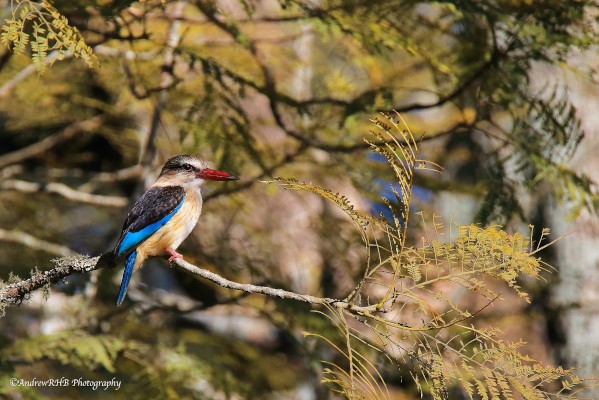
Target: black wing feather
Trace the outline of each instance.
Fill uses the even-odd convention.
[[[179,186],[163,186],[159,187],[153,187],[147,190],[135,203],[132,209],[128,214],[123,226],[119,240],[115,248],[115,254],[120,246],[125,236],[129,232],[137,232],[151,224],[156,222],[173,211],[181,202],[185,196],[185,191],[183,187]]]

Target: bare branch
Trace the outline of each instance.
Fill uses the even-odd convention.
[[[113,183],[116,181],[124,181],[138,179],[142,172],[141,167],[137,164],[110,172],[94,172],[79,168],[48,168],[46,171],[48,177],[57,179],[68,178],[86,178],[89,180],[81,185],[83,186],[92,183]],[[3,172],[14,166],[12,166],[0,171],[0,178],[8,178],[12,176],[16,174],[11,172],[9,176],[4,176],[5,173]],[[22,167],[21,170],[15,173],[23,173]]]
[[[7,167],[0,170],[0,181],[3,180],[10,178],[15,175],[22,173],[24,169],[22,165],[11,165]]]
[[[14,230],[11,231],[0,228],[0,241],[16,243],[21,244],[35,250],[43,251],[52,254],[59,256],[75,256],[77,253],[68,247],[43,240],[35,237],[25,232]]]
[[[142,175],[143,170],[139,164],[138,164],[112,172],[102,172],[95,175],[87,182],[81,185],[78,189],[85,191],[90,191],[97,187],[101,183],[115,183],[113,182],[132,180],[140,178]]]
[[[174,264],[195,275],[197,275],[225,288],[253,294],[263,294],[268,296],[294,300],[311,304],[322,305],[328,304],[340,308],[346,309],[359,314],[370,313],[378,310],[377,305],[367,306],[359,306],[337,299],[317,297],[309,295],[305,295],[281,289],[273,288],[266,286],[258,286],[250,284],[243,284],[229,280],[219,275],[207,270],[198,267],[181,259],[175,259]]]
[[[331,144],[323,142],[318,139],[307,136],[292,128],[285,122],[279,106],[283,104],[299,109],[312,105],[329,104],[343,107],[347,110],[363,110],[376,92],[376,88],[369,90],[349,101],[333,98],[315,98],[304,100],[299,100],[278,91],[274,75],[262,58],[256,45],[256,40],[252,39],[247,45],[248,50],[252,53],[262,72],[264,84],[260,85],[209,59],[202,60],[236,82],[252,88],[262,94],[268,99],[271,112],[277,126],[289,136],[299,141],[304,145],[330,152],[349,153],[366,149],[371,146],[365,142],[342,144]],[[494,53],[493,57],[468,78],[450,94],[440,96],[436,102],[431,104],[412,104],[394,107],[393,112],[405,112],[442,106],[458,97],[493,66],[498,56]],[[216,10],[211,6],[199,2],[195,4],[206,17],[234,40],[238,42],[238,37],[227,24],[219,19],[216,14]],[[463,122],[457,124],[449,129],[433,135],[428,135],[420,139],[421,141],[433,139],[451,134],[461,129],[470,127],[473,125]],[[380,112],[391,112],[385,109],[379,109]],[[375,143],[380,146],[386,142]]]
[[[44,192],[57,194],[67,199],[87,204],[102,206],[119,208],[124,207],[129,203],[126,197],[98,195],[92,194],[75,190],[64,184],[54,182],[46,184],[11,179],[0,182],[0,190],[12,190],[27,193],[33,193]]]
[[[26,159],[43,153],[62,142],[66,141],[81,133],[95,130],[100,126],[103,120],[101,116],[96,116],[87,120],[73,123],[65,128],[62,132],[45,138],[35,143],[10,153],[0,156],[0,168],[22,161]]]
[[[281,289],[249,284],[243,284],[229,280],[217,274],[189,263],[181,259],[175,259],[174,264],[187,271],[210,281],[224,288],[241,291],[252,294],[260,294],[317,305],[328,305],[347,310],[355,314],[371,316],[373,312],[387,312],[376,305],[366,306],[360,306],[341,300],[301,294]],[[72,257],[66,257],[54,260],[58,267],[47,271],[32,274],[30,278],[0,287],[0,304],[19,304],[32,292],[45,286],[56,282],[74,273],[82,273],[89,272],[104,266],[98,263],[99,257],[88,257],[79,255]]]
[[[164,59],[160,76],[159,93],[152,116],[151,122],[144,153],[142,155],[142,165],[147,166],[151,165],[156,151],[155,144],[155,139],[161,119],[162,110],[168,98],[168,90],[176,84],[176,79],[174,74],[175,62],[175,53],[181,38],[180,26],[181,22],[175,18],[170,24],[167,33],[167,39],[163,54]],[[179,1],[174,4],[172,12],[174,16],[178,16],[182,15],[186,2]]]
[[[35,64],[30,64],[25,67],[11,79],[4,83],[0,88],[0,98],[7,96],[18,84],[29,76],[37,72],[37,68]],[[53,51],[47,55],[44,60],[44,64],[50,65],[57,59],[59,55],[59,51]],[[72,57],[72,53],[69,51],[63,53],[63,57]]]

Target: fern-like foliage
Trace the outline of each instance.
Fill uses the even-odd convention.
[[[110,398],[151,398],[172,399],[189,398],[210,400],[216,398],[227,398],[225,392],[244,393],[245,398],[250,398],[251,388],[244,380],[244,376],[237,377],[232,373],[223,374],[222,363],[227,361],[229,368],[237,362],[215,357],[208,360],[196,357],[182,344],[149,343],[133,339],[127,339],[108,333],[99,334],[76,328],[48,335],[36,335],[16,341],[4,347],[0,354],[0,397],[14,395],[15,390],[25,398],[41,398],[34,387],[23,386],[15,388],[10,381],[11,377],[28,378],[18,370],[18,366],[25,365],[29,366],[58,364],[63,368],[61,377],[97,380],[103,376],[110,380],[113,376],[124,383],[118,391],[114,390]],[[81,387],[63,387],[65,398],[83,398]],[[209,349],[213,344],[205,346]]]
[[[70,25],[68,20],[47,0],[36,2],[28,0],[17,0],[12,3],[12,18],[5,20],[1,28],[0,41],[6,46],[18,53],[30,48],[32,61],[40,74],[45,72],[47,65],[63,58],[68,54],[81,59],[90,67],[96,66],[98,61],[91,48],[85,41],[78,29]]]
[[[70,365],[88,370],[92,370],[101,367],[110,372],[115,372],[115,360],[118,354],[131,346],[125,341],[112,336],[94,335],[81,330],[76,331],[66,331],[51,335],[35,336],[19,340],[3,351],[0,355],[0,359],[7,363],[16,362],[21,362],[31,363],[37,361],[48,360],[57,361],[66,365]]]
[[[392,214],[391,219],[358,211],[345,197],[322,188],[290,179],[277,179],[284,187],[315,193],[333,202],[349,216],[363,239],[368,256],[363,278],[346,299],[361,305],[374,307],[378,312],[363,312],[358,315],[332,308],[324,315],[340,330],[338,339],[311,334],[329,343],[340,355],[342,362],[324,361],[324,381],[332,385],[335,391],[351,399],[390,398],[379,371],[382,365],[375,360],[385,360],[408,370],[420,392],[436,399],[449,399],[451,391],[456,389],[473,399],[531,399],[574,398],[584,385],[574,372],[560,367],[546,366],[519,352],[524,342],[511,343],[503,340],[498,328],[475,326],[474,317],[492,303],[502,299],[502,291],[512,290],[527,302],[530,296],[518,283],[523,276],[541,279],[541,272],[551,268],[536,256],[539,247],[534,247],[530,238],[519,233],[509,234],[496,225],[484,228],[474,225],[445,228],[436,215],[429,222],[422,213],[410,214],[413,175],[417,169],[438,172],[441,167],[417,158],[418,148],[416,141],[399,115],[384,115],[381,119],[372,120],[374,128],[370,142],[372,150],[384,156],[397,178],[397,183],[391,185],[392,199],[382,198]],[[415,246],[408,246],[406,239],[411,214],[421,217],[422,240]],[[465,292],[480,298],[483,305],[476,309],[468,309],[455,294]],[[542,230],[542,239],[549,233]],[[490,285],[492,281],[504,283]]]
[[[584,135],[580,122],[576,115],[576,111],[569,98],[567,90],[559,87],[552,88],[548,86],[541,90],[535,97],[530,99],[528,117],[529,121],[538,121],[534,124],[519,121],[512,133],[513,138],[519,137],[523,149],[530,155],[526,161],[526,154],[519,155],[519,163],[530,177],[529,185],[534,188],[539,182],[548,181],[555,182],[554,191],[558,197],[563,199],[574,205],[571,215],[576,215],[584,206],[591,210],[597,210],[599,205],[599,194],[596,187],[586,175],[572,171],[566,164],[574,154]]]
[[[522,91],[518,100],[510,104],[509,110],[513,123],[511,130],[507,130],[494,123],[492,130],[482,129],[493,136],[498,142],[498,146],[486,160],[490,189],[477,216],[478,221],[485,222],[509,220],[510,215],[516,213],[524,216],[516,191],[520,185],[534,191],[543,183],[551,183],[549,188],[557,198],[566,201],[571,208],[571,216],[577,215],[583,208],[595,213],[599,205],[599,192],[597,186],[583,173],[574,171],[566,165],[574,154],[584,135],[578,118],[567,89],[560,86],[548,85],[533,95],[529,94],[529,90]],[[509,151],[501,150],[508,145]]]
[[[360,337],[359,331],[349,326],[344,313],[340,310],[327,305],[328,313],[316,311],[327,319],[337,328],[342,339],[340,344],[335,343],[332,339],[319,334],[304,332],[304,336],[317,338],[324,341],[334,348],[343,358],[347,363],[347,368],[342,368],[338,364],[328,361],[324,361],[323,382],[332,385],[334,391],[350,399],[368,399],[389,398],[390,394],[381,375],[374,364],[354,347],[354,342],[379,351]]]

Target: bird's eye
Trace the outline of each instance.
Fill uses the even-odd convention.
[[[189,164],[183,164],[183,166],[182,166],[184,170],[188,171],[192,171],[193,169],[193,167]]]

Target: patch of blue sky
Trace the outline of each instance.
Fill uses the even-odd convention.
[[[381,179],[377,179],[375,182],[376,186],[380,188],[378,192],[380,196],[387,198],[391,204],[397,204],[397,201],[393,192],[394,187],[402,199],[402,195],[398,184],[391,184]],[[433,194],[431,190],[415,185],[412,189],[412,199],[417,201],[411,201],[411,211],[415,212],[419,211],[418,207],[418,203],[425,203],[429,202]],[[381,200],[381,201],[372,202],[370,209],[371,213],[378,215],[382,214],[388,221],[392,221],[393,217],[392,213],[388,206]]]

